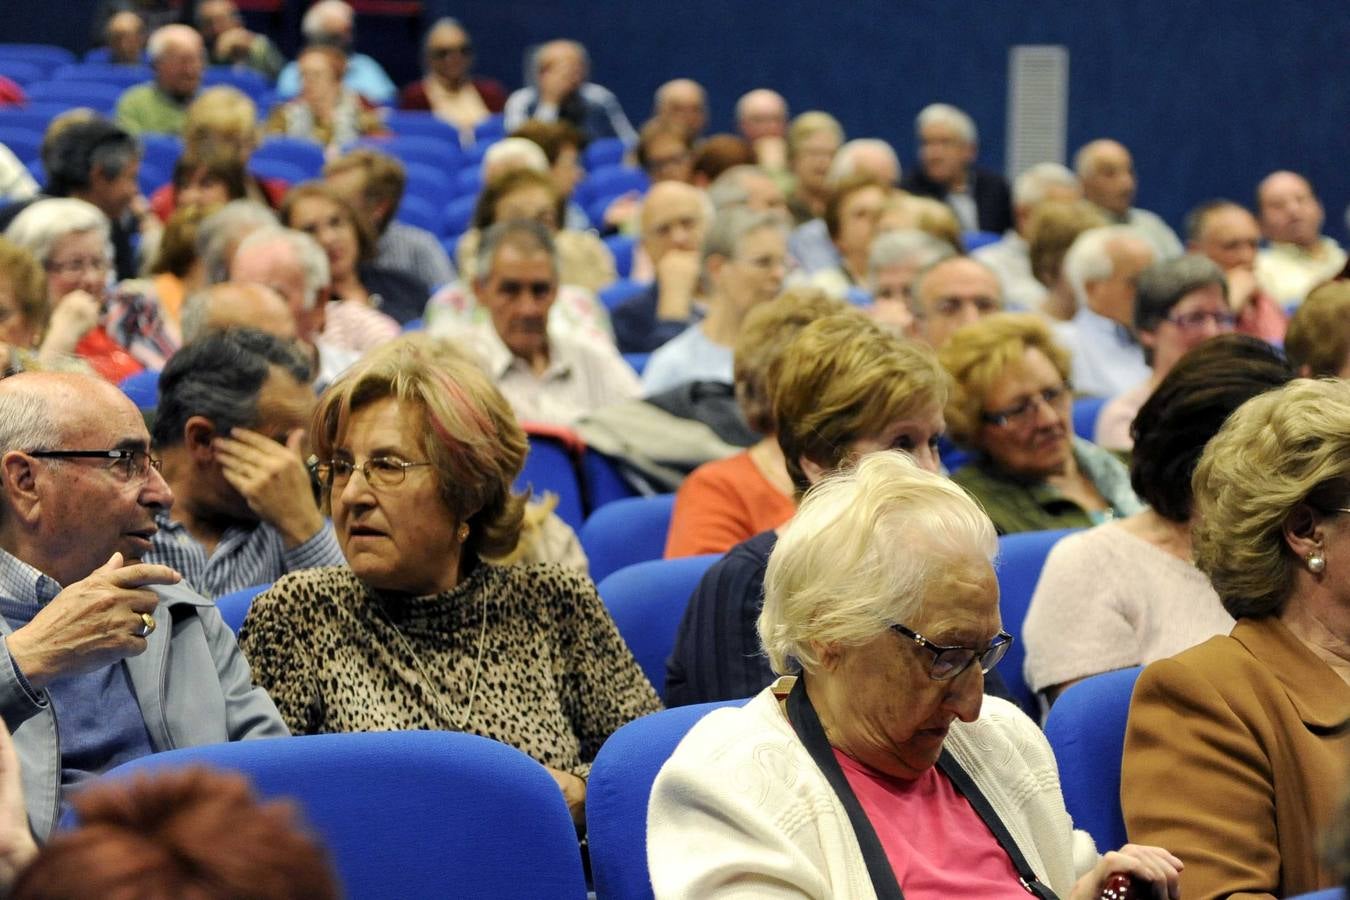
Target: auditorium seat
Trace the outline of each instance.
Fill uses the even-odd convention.
[[[1051,548],[1062,538],[1077,529],[1061,529],[1004,535],[999,538],[999,555],[995,566],[1000,590],[1000,607],[1003,629],[1016,638],[997,668],[1011,695],[1030,716],[1038,717],[1038,701],[1026,683],[1024,673],[1025,645],[1021,637],[1022,627],[1045,560]]]
[[[271,587],[271,582],[246,588],[215,598],[215,603],[226,625],[237,635],[248,613],[252,602],[257,595]]]
[[[613,572],[637,563],[663,558],[674,502],[674,493],[648,497],[632,497],[607,504],[591,513],[584,522],[579,537],[590,564],[591,576],[597,583]]]

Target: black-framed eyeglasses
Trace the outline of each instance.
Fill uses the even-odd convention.
[[[474,51],[472,44],[465,44],[463,45],[434,47],[430,49],[429,54],[434,58],[440,59],[452,56],[472,56]]]
[[[1033,421],[1041,403],[1059,411],[1062,403],[1071,396],[1071,386],[1067,382],[1061,385],[1046,388],[1025,398],[1018,403],[1005,409],[980,413],[981,420],[988,424],[998,427],[1013,425],[1021,426]]]
[[[340,490],[349,480],[353,471],[359,470],[367,482],[374,487],[393,487],[405,481],[407,470],[411,468],[430,466],[431,462],[410,462],[391,457],[382,456],[369,458],[359,465],[351,460],[339,459],[318,462],[314,464],[313,469],[321,484],[328,489],[336,488]]]
[[[39,458],[104,460],[109,462],[111,467],[116,469],[126,481],[148,477],[150,470],[160,471],[162,467],[162,460],[145,449],[134,449],[119,448],[104,450],[28,450],[28,455]]]
[[[982,672],[987,674],[1003,657],[1015,639],[1005,631],[1000,631],[986,649],[982,650],[967,647],[938,645],[903,625],[894,622],[888,627],[933,654],[933,661],[928,674],[933,680],[946,681],[958,676],[978,660]]]
[[[1209,322],[1213,322],[1220,330],[1230,330],[1236,326],[1237,318],[1233,313],[1226,311],[1216,311],[1199,310],[1166,317],[1167,321],[1183,331],[1192,331],[1197,330]]]

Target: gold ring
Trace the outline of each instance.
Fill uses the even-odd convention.
[[[156,627],[156,620],[148,613],[142,613],[141,618],[143,625],[141,630],[138,636],[145,637],[154,631]]]

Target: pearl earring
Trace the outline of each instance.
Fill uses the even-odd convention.
[[[1325,557],[1320,549],[1315,549],[1308,554],[1306,560],[1306,564],[1309,571],[1315,575],[1319,575],[1324,572],[1326,565]]]

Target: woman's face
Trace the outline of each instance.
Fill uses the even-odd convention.
[[[296,63],[301,83],[301,95],[306,102],[312,104],[329,102],[339,91],[338,79],[332,62],[326,54],[316,52],[303,54]]]
[[[886,193],[881,187],[869,186],[853,192],[842,203],[839,209],[839,233],[836,243],[842,253],[852,256],[865,255],[878,231],[877,225],[886,201]]]
[[[223,205],[230,201],[229,189],[225,182],[204,168],[200,168],[189,175],[177,192],[177,205],[183,207],[194,205],[203,207]]]
[[[350,276],[356,268],[359,247],[355,225],[339,205],[323,197],[307,197],[294,204],[291,211],[290,226],[313,236],[327,254],[334,281]]]
[[[377,589],[423,596],[446,591],[458,583],[461,547],[456,535],[459,522],[443,500],[433,466],[418,466],[405,469],[402,482],[392,485],[371,484],[360,469],[354,469],[345,481],[335,480],[331,490],[331,515],[338,541],[350,568],[365,583]],[[404,407],[395,398],[384,398],[351,412],[345,430],[334,443],[332,457],[360,466],[373,458],[387,458],[407,462],[427,462],[421,439],[425,426],[424,414]]]
[[[935,681],[929,675],[935,654],[890,628],[863,645],[839,647],[835,659],[809,678],[838,679],[840,704],[826,724],[831,728],[831,741],[862,762],[889,775],[909,780],[919,777],[937,762],[952,721],[974,722],[981,710],[984,680],[978,661],[948,681]],[[986,559],[942,560],[939,575],[911,621],[897,622],[935,644],[985,650],[1001,631],[997,582],[992,565]]]
[[[802,140],[797,147],[793,163],[793,170],[802,188],[815,193],[823,193],[826,189],[826,181],[830,165],[841,144],[836,134],[828,131],[822,131],[810,135]]]
[[[734,256],[723,263],[715,280],[719,291],[731,300],[739,316],[744,316],[753,306],[773,300],[780,293],[786,273],[787,261],[787,243],[785,235],[777,228],[761,228],[744,235],[739,242]]]
[[[45,263],[49,299],[52,305],[73,291],[83,290],[101,300],[105,295],[111,263],[107,241],[96,231],[67,233],[56,240]]]
[[[558,157],[551,167],[550,173],[554,184],[560,195],[564,197],[570,197],[576,186],[583,176],[584,172],[579,162],[579,152],[577,147],[568,145],[560,149]]]
[[[30,348],[35,342],[36,332],[28,321],[17,299],[11,278],[0,272],[0,343],[23,348]]]
[[[850,446],[850,456],[855,460],[866,454],[883,450],[900,450],[909,454],[922,469],[938,475],[942,467],[937,448],[946,427],[942,406],[934,405],[910,416],[896,420],[877,434],[854,441]]]
[[[521,220],[537,222],[556,232],[560,226],[557,220],[556,201],[548,189],[538,185],[529,185],[509,192],[498,199],[495,208],[494,222],[501,222]]]
[[[1019,364],[1011,365],[986,394],[982,407],[984,417],[1001,417],[1001,424],[985,420],[978,428],[976,443],[1003,472],[1027,480],[1041,480],[1064,471],[1072,452],[1070,423],[1072,396],[1064,380],[1049,358],[1040,349],[1027,350]]]

